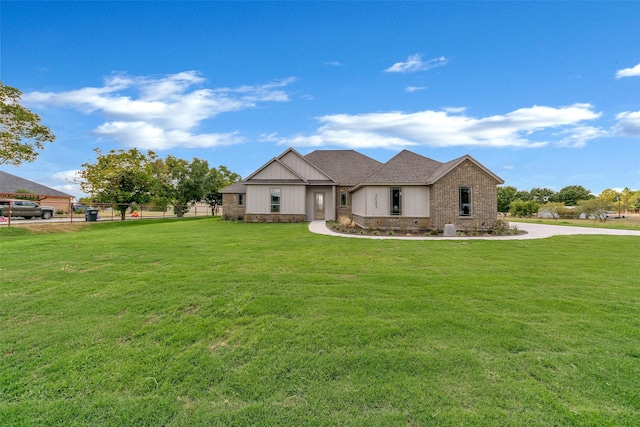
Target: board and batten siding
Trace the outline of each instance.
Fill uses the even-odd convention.
[[[405,186],[399,185],[397,186],[369,186],[358,189],[352,196],[353,206],[352,212],[357,215],[368,217],[377,216],[390,216],[390,202],[391,188],[402,188],[402,216],[417,217],[429,217],[429,204],[430,195],[428,186]]]
[[[300,178],[293,173],[282,165],[275,162],[270,164],[262,170],[252,177],[254,179],[267,180],[300,180]]]
[[[279,188],[281,191],[281,199],[280,214],[305,214],[305,204],[306,186],[302,185],[248,185],[246,189],[246,214],[267,214],[271,213],[270,209],[271,203],[271,194],[270,190],[273,188]]]
[[[308,180],[328,180],[329,178],[307,162],[307,161],[299,157],[297,154],[291,152],[286,155],[279,160],[301,176]]]
[[[403,216],[414,217],[429,217],[429,187],[425,186],[402,186]]]

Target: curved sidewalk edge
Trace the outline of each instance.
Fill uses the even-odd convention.
[[[322,220],[314,220],[309,223],[309,230],[314,233],[331,236],[349,238],[360,238],[381,240],[386,239],[411,240],[522,240],[546,238],[554,236],[565,235],[610,235],[633,236],[640,237],[640,231],[582,227],[523,223],[510,223],[510,225],[515,226],[520,230],[527,232],[524,234],[507,236],[473,237],[442,237],[392,236],[375,236],[337,233],[329,229],[326,225],[326,221]]]

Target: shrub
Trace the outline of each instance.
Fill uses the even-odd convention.
[[[345,215],[341,215],[340,217],[339,215],[338,222],[339,224],[344,227],[352,227],[352,219]]]
[[[497,219],[494,223],[493,227],[493,231],[499,234],[505,232],[509,230],[509,222],[503,219]]]
[[[511,202],[510,207],[510,212],[511,216],[518,217],[525,217],[530,216],[537,213],[539,208],[539,204],[533,200],[527,201],[523,201],[518,199]]]

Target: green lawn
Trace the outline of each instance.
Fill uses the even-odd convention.
[[[0,426],[60,425],[353,426],[475,426],[640,425],[640,276],[638,272],[639,237],[571,236],[522,241],[415,241],[348,239],[309,234],[306,224],[243,224],[210,218],[99,223],[70,232],[39,234],[17,227],[0,229]]]
[[[624,218],[609,218],[604,222],[596,221],[589,219],[552,219],[530,218],[509,217],[508,220],[512,222],[521,222],[536,223],[540,224],[574,226],[596,228],[622,229],[631,230],[640,230],[640,215],[636,214],[629,215],[625,215]]]

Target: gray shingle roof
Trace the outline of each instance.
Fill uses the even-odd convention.
[[[374,172],[361,181],[368,183],[427,183],[435,172],[443,165],[442,163],[407,150],[403,150]]]
[[[341,185],[346,186],[352,186],[357,184],[372,173],[379,168],[383,164],[376,160],[353,150],[316,150],[303,157],[309,161],[326,174]]]
[[[16,193],[16,189],[23,189],[35,194],[62,197],[73,197],[73,196],[46,186],[11,174],[0,170],[0,193]]]
[[[470,156],[466,155],[445,163],[440,162],[407,150],[403,150],[384,164],[353,150],[316,150],[304,156],[307,161],[336,182],[327,181],[287,180],[267,180],[247,179],[220,190],[221,193],[242,193],[246,192],[244,184],[262,184],[274,182],[303,182],[312,185],[331,185],[337,183],[342,186],[354,187],[349,191],[354,191],[363,185],[374,184],[404,184],[431,185],[466,160],[473,162],[500,183],[504,181]],[[274,161],[280,161],[276,158],[255,172],[252,176]]]
[[[219,193],[223,193],[221,194],[228,193],[235,194],[242,193],[246,193],[246,188],[245,184],[241,181],[232,184],[219,190]]]

